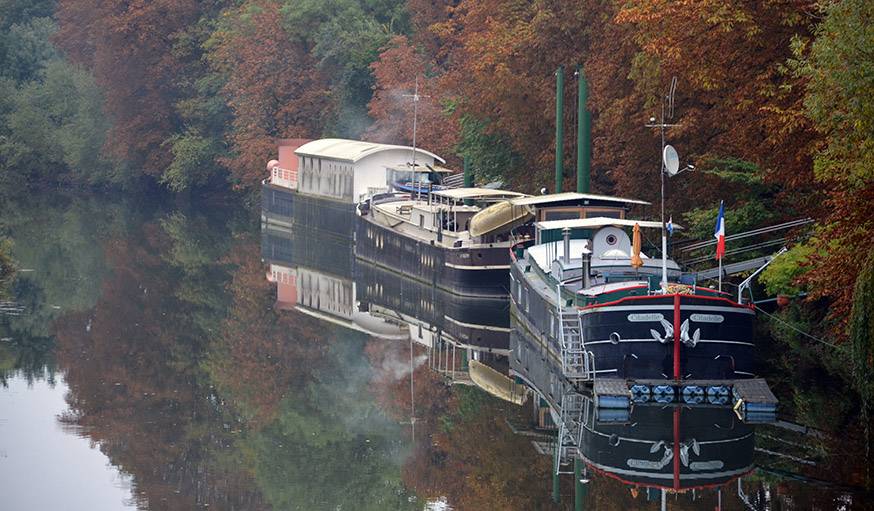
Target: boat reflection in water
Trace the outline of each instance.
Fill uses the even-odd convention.
[[[649,500],[660,499],[664,508],[667,494],[681,494],[670,499],[713,499],[718,508],[722,501],[721,488],[753,471],[754,426],[739,419],[731,407],[705,404],[638,402],[627,408],[598,408],[590,391],[580,391],[563,378],[560,363],[516,331],[511,334],[511,374],[530,388],[539,399],[541,426],[556,425],[558,440],[553,447],[555,486],[560,474],[577,474],[575,492],[584,494],[599,493],[598,486],[610,486],[610,495],[616,495],[615,480],[627,487],[632,499],[643,493]],[[708,495],[700,490],[715,490]]]
[[[322,233],[278,226],[274,223],[264,223],[262,227],[262,258],[269,267],[266,278],[277,285],[277,308],[294,310],[377,338],[404,341],[426,348],[430,368],[442,375],[449,384],[476,385],[491,394],[511,402],[522,403],[524,389],[509,378],[509,347],[510,325],[508,297],[481,298],[457,296],[441,289],[406,278],[356,258],[352,243],[342,238],[326,237]]]

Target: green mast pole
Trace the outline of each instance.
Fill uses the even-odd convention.
[[[555,466],[553,464],[553,470],[552,493],[552,499],[554,503],[560,503],[560,478],[558,472],[554,470]],[[555,457],[557,458],[558,454],[557,451]]]
[[[577,117],[578,121],[577,136],[577,193],[589,193],[590,189],[591,157],[591,117],[586,108],[587,98],[587,83],[581,65],[577,65],[578,87],[578,106]]]
[[[464,186],[466,188],[473,187],[474,180],[471,165],[468,157],[463,157],[463,164]],[[469,206],[474,204],[472,199],[465,199],[464,204]]]
[[[556,148],[555,159],[555,192],[558,193],[562,192],[562,184],[564,171],[563,166],[564,145],[563,112],[564,80],[564,67],[560,65],[556,72],[556,139],[555,144]]]
[[[583,511],[584,507],[584,501],[587,491],[587,487],[581,482],[582,474],[582,461],[576,456],[574,460],[575,495],[574,500],[574,507],[575,511]]]

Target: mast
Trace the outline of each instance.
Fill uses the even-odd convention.
[[[667,229],[665,213],[665,183],[666,165],[664,160],[664,156],[666,144],[665,139],[665,128],[678,126],[678,124],[666,124],[666,109],[668,119],[673,119],[674,102],[674,98],[677,82],[676,75],[672,79],[668,93],[662,98],[661,113],[661,118],[659,124],[654,124],[655,119],[651,118],[650,123],[644,126],[658,128],[660,131],[661,149],[660,182],[660,213],[662,226],[661,231],[662,259],[662,273],[661,286],[664,293],[667,287]]]
[[[417,123],[418,103],[422,97],[429,97],[419,95],[418,88],[418,75],[416,75],[414,93],[411,95],[407,94],[403,96],[412,98],[414,109],[413,129],[412,150],[412,169],[413,173],[416,173],[416,163],[417,141]],[[419,176],[417,182],[417,194],[421,199],[421,192],[422,184],[421,179]]]

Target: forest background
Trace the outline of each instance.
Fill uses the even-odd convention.
[[[724,199],[729,233],[800,217],[812,217],[816,224],[762,278],[769,293],[803,297],[779,312],[771,334],[848,382],[864,397],[872,394],[872,341],[874,337],[874,218],[869,209],[874,193],[874,5],[867,0],[730,2],[487,0],[150,0],[0,0],[0,197],[50,186],[136,191],[159,188],[178,194],[236,193],[255,196],[278,137],[342,137],[403,144],[412,142],[412,104],[408,97],[418,77],[421,95],[418,139],[421,146],[447,157],[455,167],[466,157],[480,180],[500,179],[525,192],[551,183],[555,154],[554,70],[564,64],[571,85],[576,64],[590,83],[587,109],[592,115],[592,191],[656,200],[660,141],[646,122],[659,112],[664,92],[674,75],[680,83],[669,140],[698,169],[669,183],[669,210],[688,225],[690,234],[708,238],[719,200]],[[565,160],[569,169],[575,159],[575,86],[566,89]],[[12,263],[3,259],[1,279]]]

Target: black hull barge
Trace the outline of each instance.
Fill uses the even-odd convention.
[[[355,257],[447,292],[463,296],[491,298],[509,296],[509,248],[507,244],[501,244],[471,248],[450,248],[428,243],[399,233],[385,226],[368,221],[366,217],[361,217],[356,228]]]
[[[633,403],[675,403],[732,406],[749,421],[772,421],[775,417],[777,402],[764,381],[756,377],[757,348],[754,333],[755,314],[752,306],[735,301],[729,294],[698,286],[686,278],[672,260],[650,259],[640,251],[640,228],[661,228],[661,223],[624,219],[624,209],[614,216],[535,222],[536,240],[514,246],[511,274],[512,315],[517,328],[545,354],[559,362],[563,377],[578,388],[590,389],[599,408],[628,408]],[[624,229],[632,227],[636,233],[634,244]]]
[[[486,298],[507,297],[509,290],[510,251],[512,243],[508,231],[516,225],[530,218],[530,209],[501,207],[498,215],[489,205],[503,205],[508,198],[522,196],[518,193],[491,189],[469,188],[457,188],[432,192],[421,196],[398,194],[376,197],[361,207],[356,233],[356,257],[376,265],[455,295]],[[482,228],[484,218],[488,220],[486,228]]]

